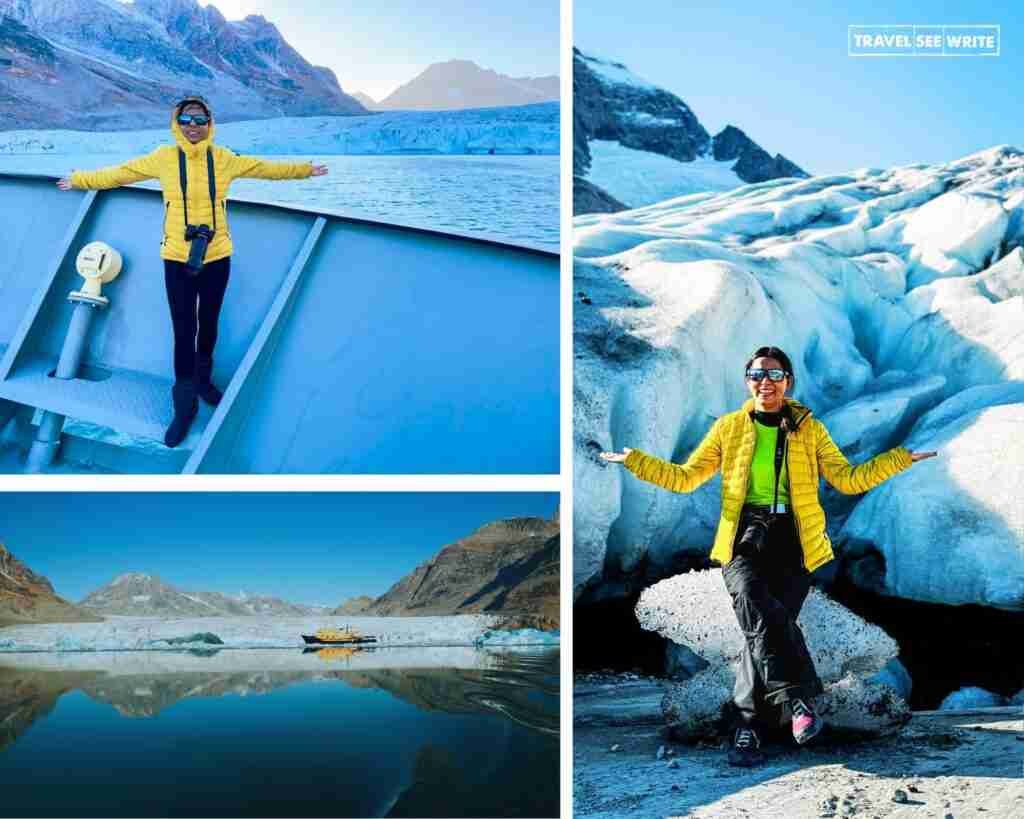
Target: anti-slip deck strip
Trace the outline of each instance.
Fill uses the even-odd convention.
[[[216,465],[205,463],[215,440],[236,403],[240,412],[244,409],[239,399],[248,378],[259,376],[254,371],[264,351],[270,356],[273,351],[271,342],[275,328],[279,326],[311,256],[326,225],[326,219],[322,216],[317,216],[272,305],[224,393],[223,398],[183,470],[184,474],[194,474],[208,467]],[[241,426],[237,425],[235,436],[241,435]]]
[[[2,391],[2,382],[7,379],[41,309],[65,261],[67,256],[84,224],[97,197],[98,191],[88,191],[83,198],[77,213],[68,228],[56,251],[39,287],[26,310],[21,323],[12,338],[0,364],[0,397],[7,397]]]

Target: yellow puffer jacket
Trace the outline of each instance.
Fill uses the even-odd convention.
[[[786,440],[786,460],[790,485],[790,501],[801,543],[805,567],[810,572],[833,559],[834,553],[825,529],[825,514],[818,498],[819,474],[840,492],[847,494],[862,494],[912,465],[909,451],[899,446],[857,466],[852,466],[832,440],[824,425],[811,415],[811,411],[797,402],[787,399],[793,423]],[[718,469],[722,470],[721,515],[710,559],[725,565],[732,559],[734,541],[747,492],[757,433],[751,415],[755,403],[751,399],[738,411],[727,414],[718,419],[684,465],[674,464],[634,449],[625,460],[625,467],[642,479],[674,492],[690,492],[711,478]]]
[[[212,144],[215,129],[211,119],[208,138],[193,145],[185,137],[176,121],[172,116],[171,129],[176,145],[163,145],[150,154],[130,160],[124,164],[91,171],[75,171],[70,180],[75,189],[106,189],[154,178],[159,178],[163,190],[164,210],[163,239],[161,243],[161,258],[184,263],[188,258],[191,242],[184,239],[185,219],[179,171],[178,148],[186,154],[188,214],[190,224],[214,226],[207,167],[207,148],[211,146],[216,180],[217,231],[207,250],[205,261],[211,262],[231,255],[233,250],[226,208],[226,200],[231,182],[240,177],[277,180],[306,178],[312,175],[312,166],[310,162],[292,163],[271,162],[250,156],[238,155],[226,148]]]

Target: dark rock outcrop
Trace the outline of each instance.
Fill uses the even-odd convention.
[[[729,126],[712,139],[689,107],[677,96],[631,75],[625,65],[589,56],[574,47],[573,58],[574,132],[573,136],[574,214],[609,212],[625,209],[612,195],[584,179],[591,166],[590,140],[614,141],[625,147],[655,153],[686,163],[707,155],[719,160],[737,159],[731,170],[742,180],[749,183],[784,177],[808,177],[807,173],[780,154],[773,158],[738,128]]]
[[[581,137],[587,141],[596,139],[616,141],[626,147],[654,152],[682,161],[691,161],[706,152],[710,142],[710,136],[687,105],[672,93],[650,85],[615,80],[615,73],[626,74],[627,69],[619,63],[607,62],[586,55],[574,48],[574,120],[577,131],[573,138]],[[589,159],[579,165],[589,168]],[[574,155],[574,171],[579,167]]]
[[[419,566],[376,600],[367,613],[379,615],[439,615],[483,612],[508,614],[517,613],[536,615],[550,627],[557,627],[559,612],[559,527],[557,521],[534,518],[513,518],[488,524],[467,537],[445,547],[433,558]]]
[[[57,595],[48,579],[34,572],[0,544],[0,626],[25,623],[62,622],[94,622],[103,619],[80,609]]]
[[[598,186],[581,177],[573,177],[573,201],[575,214],[598,213],[612,213],[628,209],[628,206],[622,203]]]
[[[793,177],[806,178],[808,174],[780,153],[773,157],[753,141],[741,130],[733,126],[729,125],[713,138],[713,156],[717,161],[737,159],[732,171],[747,183],[755,183],[777,178]]]

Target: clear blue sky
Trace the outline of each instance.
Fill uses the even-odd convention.
[[[427,3],[410,0],[383,0],[374,4],[346,0],[201,0],[201,5],[213,5],[229,20],[239,20],[250,14],[260,14],[276,25],[287,41],[312,63],[332,68],[345,92],[363,91],[379,101],[433,63],[454,59],[470,59],[483,66],[514,77],[559,74],[559,0],[522,0],[512,3],[501,0],[437,0]]]
[[[557,507],[556,494],[533,493],[3,493],[0,497],[0,541],[21,561],[50,580],[58,594],[75,602],[123,572],[134,571],[155,574],[182,590],[236,593],[240,590],[277,596],[295,602],[336,605],[348,598],[364,594],[376,596],[443,547],[491,521],[516,516],[552,517]]]
[[[628,14],[619,0],[577,0],[574,7],[575,44],[583,51],[623,61],[633,72],[681,97],[713,135],[728,123],[738,126],[773,155],[779,151],[812,173],[840,172],[860,167],[947,161],[999,143],[1024,147],[1024,108],[1020,101],[1021,78],[1024,74],[1024,4],[1019,0],[995,0],[991,2],[875,2],[871,0],[769,4],[738,0],[734,2],[677,3],[672,0],[639,0],[628,5]],[[848,58],[847,27],[864,24],[990,24],[1001,24],[1002,54],[994,58]]]

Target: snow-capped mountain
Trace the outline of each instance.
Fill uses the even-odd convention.
[[[795,398],[810,407],[854,464],[895,446],[938,453],[862,496],[841,496],[827,489],[823,497],[838,561],[830,567],[870,591],[927,602],[1024,610],[1024,437],[1024,152],[1002,145],[943,165],[867,169],[803,180],[773,180],[718,194],[709,191],[618,214],[580,216],[575,221],[575,441],[574,565],[576,594],[591,599],[624,594],[706,559],[720,511],[718,477],[689,495],[664,492],[597,458],[600,451],[632,447],[675,461],[685,460],[718,416],[739,408],[747,396],[741,368],[754,348],[773,343],[787,352],[796,366]]]
[[[237,597],[215,592],[184,592],[154,576],[133,572],[117,576],[110,583],[88,595],[79,604],[82,608],[105,614],[129,616],[192,617],[247,616],[300,616],[322,613],[326,608],[292,603],[273,597],[240,593]]]
[[[546,103],[526,106],[452,112],[392,112],[350,117],[296,117],[228,123],[217,127],[217,141],[239,152],[276,155],[379,154],[559,154],[559,103]],[[0,155],[50,154],[55,155],[111,154],[126,157],[150,151],[171,139],[167,124],[153,130],[98,133],[79,131],[0,131]]]
[[[622,210],[615,202],[634,208],[681,195],[706,191],[726,191],[744,184],[784,177],[805,178],[808,174],[780,154],[772,157],[738,128],[730,125],[712,138],[689,107],[678,97],[634,75],[623,64],[588,55],[574,48],[574,177],[581,178],[575,187],[574,214]]]
[[[283,39],[275,25],[253,14],[240,21],[227,21],[212,4],[202,8],[196,0],[137,0],[128,4],[112,0],[0,0],[0,122],[6,128],[74,127],[100,130],[165,124],[170,103],[185,93],[200,93],[209,99],[219,120],[254,119],[285,115],[365,114],[363,106],[342,91],[332,70],[311,65]]]
[[[482,68],[470,60],[450,60],[431,65],[413,79],[401,86],[374,106],[376,110],[451,110],[522,105],[559,100],[559,80],[557,76],[515,78]]]

